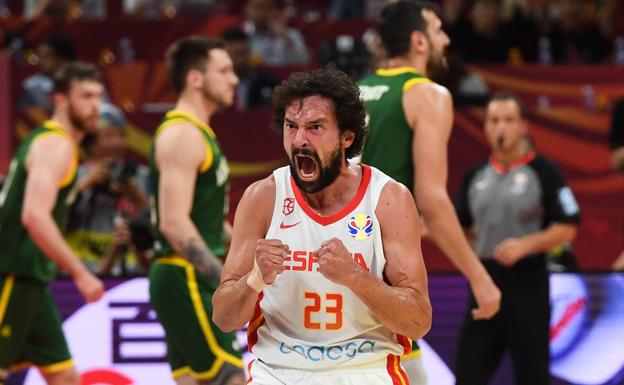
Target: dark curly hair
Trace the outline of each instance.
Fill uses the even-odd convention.
[[[352,131],[355,135],[354,141],[346,150],[346,159],[351,158],[360,154],[368,131],[365,121],[365,108],[359,97],[359,89],[355,82],[343,72],[333,69],[326,68],[310,72],[301,72],[293,73],[276,88],[273,93],[273,113],[272,128],[279,133],[283,132],[285,109],[294,102],[301,101],[306,97],[318,95],[333,101],[335,115],[341,132]]]

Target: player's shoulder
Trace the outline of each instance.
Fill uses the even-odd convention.
[[[29,150],[30,153],[37,153],[64,154],[73,155],[75,147],[76,146],[74,141],[69,135],[62,132],[49,131],[45,133],[37,135],[33,140]]]
[[[449,90],[444,86],[434,82],[430,81],[428,82],[417,83],[406,89],[404,93],[407,96],[412,95],[416,95],[422,98],[434,99],[445,100],[450,100],[451,94]]]
[[[161,125],[156,132],[156,139],[158,143],[167,142],[192,142],[202,138],[202,136],[199,128],[189,121],[180,121],[174,123]]]
[[[394,180],[389,180],[382,189],[377,207],[382,210],[389,210],[397,213],[400,213],[404,207],[414,205],[414,199],[410,190],[403,184]]]
[[[154,138],[157,157],[192,159],[194,154],[198,157],[202,155],[205,148],[202,135],[199,129],[190,122],[177,122],[177,123],[162,127],[157,131],[155,139]]]
[[[263,207],[261,206],[269,202],[270,202],[272,207],[276,194],[276,182],[273,173],[267,177],[263,179],[256,181],[249,185],[245,191],[244,196],[245,199],[253,203],[254,206]]]

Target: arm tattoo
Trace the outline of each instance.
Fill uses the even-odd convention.
[[[191,238],[182,244],[179,250],[183,257],[185,257],[195,267],[197,271],[206,276],[211,280],[216,281],[220,281],[221,272],[223,267],[221,262],[208,248],[203,241],[199,240],[196,238]]]

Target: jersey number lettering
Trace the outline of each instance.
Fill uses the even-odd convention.
[[[338,330],[342,327],[343,321],[343,315],[342,311],[343,305],[343,296],[339,293],[326,293],[324,300],[325,304],[324,309],[325,314],[329,314],[334,316],[333,322],[324,322],[324,330]],[[315,330],[319,330],[323,327],[323,323],[314,321],[314,314],[321,312],[323,299],[318,293],[312,292],[305,292],[304,297],[307,304],[304,308],[304,325],[306,329]]]

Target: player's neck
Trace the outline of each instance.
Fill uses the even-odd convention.
[[[396,57],[387,59],[386,64],[386,68],[389,69],[403,67],[410,67],[414,68],[421,74],[426,76],[427,69],[426,60],[424,57],[420,56],[409,55],[404,57]]]
[[[82,140],[84,136],[84,132],[73,125],[68,115],[57,110],[55,110],[50,120],[56,123],[66,132],[73,138],[76,143],[78,143]]]
[[[332,184],[320,191],[315,193],[308,193],[301,191],[308,205],[318,213],[323,216],[329,216],[338,212],[352,201],[356,196],[363,174],[362,168],[358,165],[353,166],[345,165],[342,168],[338,177]]]
[[[209,120],[216,109],[216,107],[211,104],[206,102],[204,97],[200,95],[187,94],[183,94],[178,100],[175,107],[176,110],[180,110],[193,116],[202,122],[209,124]]]

